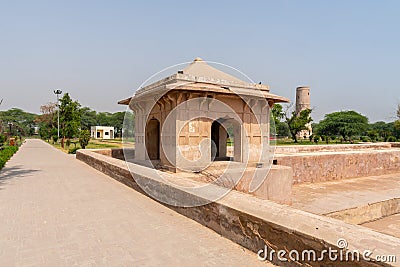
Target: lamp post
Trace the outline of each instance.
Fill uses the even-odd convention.
[[[58,115],[57,126],[58,124],[57,132],[58,140],[60,136],[60,116],[59,101],[59,95],[63,93],[62,92],[60,89],[55,89],[57,90],[54,90],[55,95],[56,93],[57,99],[57,105]]]
[[[9,130],[9,138],[11,138],[11,134],[13,123],[12,122],[8,122]]]

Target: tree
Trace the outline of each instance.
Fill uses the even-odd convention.
[[[395,137],[400,138],[400,104],[398,104],[396,115],[397,115],[398,120],[394,122],[393,127],[394,125],[394,136],[397,136]]]
[[[97,115],[97,119],[98,125],[105,126],[111,126],[111,119],[112,113],[106,112],[99,112]]]
[[[57,103],[50,102],[46,104],[41,106],[40,109],[42,115],[40,115],[37,119],[37,121],[42,122],[44,122],[51,127],[52,127],[56,126],[57,120],[56,122],[57,116]]]
[[[89,130],[82,130],[80,131],[79,142],[81,146],[81,148],[85,149],[89,142],[91,137],[90,132]]]
[[[70,97],[66,92],[60,100],[60,125],[62,137],[62,140],[61,144],[64,149],[64,142],[65,138],[69,139],[74,137],[78,132],[80,127],[81,121],[80,105],[77,101],[73,101]]]
[[[50,133],[51,131],[48,127],[48,125],[44,124],[39,126],[39,134],[41,138],[41,139],[49,141],[50,137]]]
[[[279,122],[276,126],[276,132],[277,136],[282,137],[287,137],[291,135],[289,129],[288,125],[287,124],[283,122]]]
[[[398,138],[400,138],[400,120],[396,120],[398,121],[395,121],[393,127],[394,125],[394,131],[395,129],[394,135]]]
[[[393,123],[387,123],[382,121],[378,121],[369,125],[369,130],[372,131],[376,131],[378,134],[379,138],[383,139],[383,141],[387,141],[388,137],[394,134],[394,130]]]
[[[124,112],[124,117],[122,126],[123,126],[120,131],[120,135],[121,137],[124,136],[124,138],[129,139],[134,138],[135,123],[135,113],[127,111],[128,112]]]
[[[396,114],[398,119],[400,120],[400,104],[398,104],[397,110]]]
[[[350,139],[351,140],[354,135],[360,135],[367,129],[368,125],[368,118],[354,111],[342,111],[326,114],[324,120],[320,121],[317,130],[317,135],[338,136],[342,136],[344,140]]]
[[[289,129],[287,124],[281,121],[285,118],[282,105],[278,104],[274,104],[273,108],[271,109],[271,113],[274,121],[276,134],[277,136],[286,137],[290,135]]]
[[[57,104],[55,103],[50,102],[40,107],[40,110],[42,114],[36,118],[35,122],[39,124],[39,133],[42,139],[49,140],[52,135],[52,131],[56,126],[57,128]]]
[[[282,105],[278,104],[274,104],[273,108],[271,110],[272,115],[276,126],[284,118],[284,114]]]
[[[378,131],[374,130],[369,130],[371,131],[367,131],[367,135],[371,140],[372,141],[377,141],[379,137],[379,135]]]
[[[3,122],[2,128],[7,129],[9,129],[7,124],[10,122],[13,124],[12,129],[11,135],[28,135],[32,131],[31,130],[35,125],[35,120],[37,116],[36,114],[30,113],[17,108],[12,108],[12,109],[5,111],[0,111],[0,117],[2,118],[2,122]]]
[[[97,118],[97,112],[93,110],[92,110],[88,107],[85,107],[81,108],[81,129],[84,130],[90,130],[90,127],[98,125]]]
[[[295,143],[299,142],[297,141],[297,135],[300,131],[308,129],[306,125],[312,122],[312,119],[310,115],[312,111],[311,109],[305,109],[298,113],[295,111],[289,112],[289,108],[286,112],[284,112],[285,121],[289,129],[289,131]]]
[[[115,112],[117,113],[113,113],[111,117],[111,124],[109,125],[114,126],[116,135],[120,136],[121,138],[122,134],[122,128],[123,130],[125,116],[128,118],[126,119],[131,119],[133,124],[133,121],[134,119],[131,115],[130,117],[131,113],[121,112]]]

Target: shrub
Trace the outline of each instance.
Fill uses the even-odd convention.
[[[2,147],[5,142],[7,139],[8,138],[4,135],[0,134],[0,147]]]
[[[83,150],[84,149],[85,149],[88,144],[90,140],[90,131],[88,130],[81,130],[80,133],[79,138],[79,142]]]
[[[371,140],[372,141],[376,141],[379,137],[379,135],[377,131],[373,130],[372,131],[368,131],[367,134],[367,135]]]
[[[361,136],[361,138],[360,138],[362,142],[370,142],[371,140],[372,139],[368,136]]]
[[[396,142],[397,141],[396,137],[392,136],[389,136],[387,140],[389,142]]]
[[[325,137],[326,144],[329,144],[330,140],[331,142],[331,137],[330,136],[326,136],[326,139]]]
[[[80,148],[75,147],[70,149],[69,149],[68,153],[71,154],[76,154],[76,151]]]
[[[16,146],[9,146],[0,151],[0,169],[2,169],[7,161],[11,158],[14,153],[18,150],[18,147]]]

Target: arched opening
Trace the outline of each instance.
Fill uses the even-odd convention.
[[[211,161],[240,161],[241,154],[240,151],[240,141],[238,140],[240,137],[240,128],[239,124],[232,119],[220,119],[214,121],[211,126]],[[235,143],[239,146],[235,148]]]
[[[147,154],[150,160],[159,160],[160,158],[160,124],[158,120],[156,119],[152,119],[148,121],[145,131],[146,133],[146,140],[145,138]]]

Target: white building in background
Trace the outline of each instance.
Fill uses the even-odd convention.
[[[39,128],[39,126],[35,126],[33,127],[34,131],[34,135],[39,135],[40,126]]]
[[[114,132],[114,127],[104,126],[92,126],[91,129],[91,137],[95,139],[114,139],[114,135],[115,131]]]

